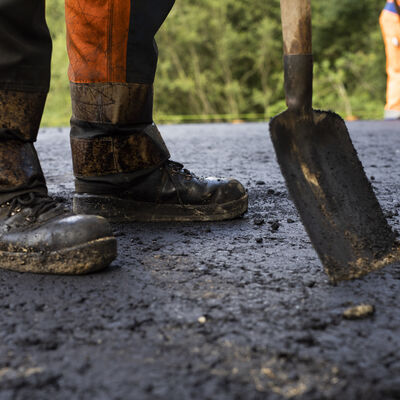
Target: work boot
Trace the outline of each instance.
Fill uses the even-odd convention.
[[[0,205],[0,267],[6,269],[22,272],[44,273],[51,274],[83,274],[103,269],[109,265],[115,258],[117,249],[115,239],[108,223],[104,218],[92,216],[73,215],[65,209],[63,205],[46,196],[31,192],[13,198]]]
[[[76,178],[76,193],[74,197],[74,212],[79,213],[101,215],[114,222],[131,221],[214,221],[230,219],[240,216],[247,211],[248,197],[244,187],[236,180],[225,180],[214,178],[199,178],[185,168],[179,163],[168,160],[152,172],[127,183],[114,184],[105,182],[91,182]]]
[[[71,144],[76,192],[74,196],[73,211],[77,213],[101,215],[112,221],[213,221],[231,219],[239,216],[247,211],[248,196],[243,186],[237,180],[225,180],[214,178],[199,178],[176,162],[170,161],[170,154],[156,126],[152,121],[153,85],[114,83],[101,83],[93,84],[71,83],[71,90],[73,117],[71,121]]]
[[[36,139],[46,94],[4,90],[0,90],[0,268],[26,272],[70,274],[80,274],[94,271],[107,267],[116,256],[116,241],[106,220],[100,217],[88,216],[75,216],[47,195],[46,182],[33,143]]]

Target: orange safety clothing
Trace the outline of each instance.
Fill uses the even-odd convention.
[[[70,81],[76,83],[92,83],[109,82],[138,83],[149,84],[153,83],[157,60],[157,47],[154,40],[154,36],[172,8],[175,0],[66,0],[67,45],[70,63],[69,74]]]
[[[126,64],[130,14],[130,0],[124,0],[112,1],[108,0],[88,1],[70,0],[66,3],[67,47],[70,61],[69,76],[71,81],[83,83],[98,82],[126,82]]]
[[[387,80],[386,103],[385,110],[386,115],[392,115],[397,117],[397,110],[400,117],[400,16],[398,13],[393,0],[387,2],[385,7],[381,14],[379,20],[385,45],[387,64],[386,62]]]

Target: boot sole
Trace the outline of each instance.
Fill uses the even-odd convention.
[[[75,194],[73,201],[73,212],[77,214],[85,214],[98,215],[106,218],[111,222],[180,222],[203,221],[219,221],[233,219],[242,215],[247,211],[248,205],[248,194],[237,200],[222,204],[206,205],[197,205],[193,206],[189,205],[165,204],[148,203],[122,199],[117,197],[105,195]]]
[[[107,267],[117,256],[117,240],[113,237],[105,237],[88,242],[77,246],[50,252],[12,252],[0,251],[0,268],[21,272],[27,272],[43,274],[81,275],[101,270]]]

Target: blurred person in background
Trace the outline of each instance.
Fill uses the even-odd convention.
[[[50,82],[50,64],[52,44],[45,18],[45,0],[0,0],[0,267],[22,271],[75,274],[89,272],[106,267],[116,257],[116,243],[105,217],[112,221],[211,221],[231,219],[242,215],[247,209],[247,194],[243,186],[235,179],[199,178],[177,162],[173,161],[159,131],[153,121],[153,86],[158,54],[154,36],[171,10],[175,0],[66,0],[67,47],[70,62],[69,73],[72,100],[71,143],[75,183],[74,210],[78,215],[73,215],[48,195],[45,179],[34,147]]]
[[[386,62],[387,80],[386,103],[384,113],[384,119],[400,119],[400,11],[399,0],[389,0],[386,4],[380,16],[380,24],[385,45],[387,64]]]

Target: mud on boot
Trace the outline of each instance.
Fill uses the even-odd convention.
[[[76,188],[72,210],[76,213],[101,215],[114,222],[133,221],[214,221],[232,219],[242,215],[247,211],[248,203],[248,196],[244,187],[236,179],[226,180],[215,178],[200,178],[184,168],[182,164],[167,160],[165,163],[147,175],[137,178],[130,182],[124,183],[122,177],[115,176],[115,184],[103,180],[86,180],[78,177],[75,182]]]
[[[64,206],[47,196],[31,192],[14,198],[0,205],[0,268],[24,272],[55,274],[83,274],[103,269],[109,265],[116,257],[117,245],[108,222],[103,217],[74,215],[64,208]]]

